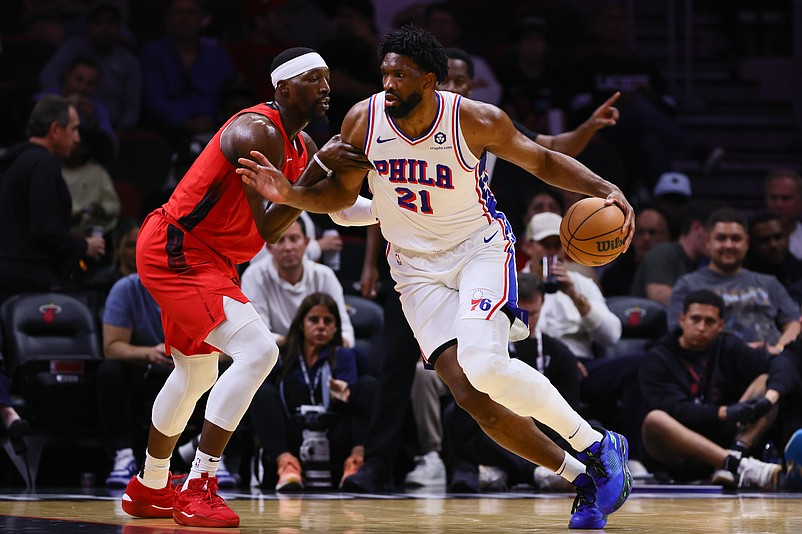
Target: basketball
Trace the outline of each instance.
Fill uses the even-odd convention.
[[[620,255],[624,248],[625,236],[620,233],[624,220],[624,214],[616,204],[605,205],[605,199],[596,197],[589,197],[578,201],[569,208],[563,217],[560,227],[560,241],[568,257],[580,264],[593,267],[607,264]]]

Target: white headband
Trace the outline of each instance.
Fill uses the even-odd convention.
[[[328,68],[322,57],[316,52],[310,52],[287,61],[271,72],[271,80],[274,87],[276,87],[279,81],[289,79],[313,69],[320,68]]]

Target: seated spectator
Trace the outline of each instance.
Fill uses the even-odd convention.
[[[204,12],[199,0],[171,0],[165,14],[166,36],[143,45],[141,57],[144,84],[143,91],[143,101],[146,113],[155,126],[165,131],[177,140],[187,139],[196,134],[214,131],[219,125],[221,95],[224,84],[237,76],[227,52],[216,44],[201,38],[200,32],[204,23]]]
[[[775,276],[797,302],[802,303],[802,260],[797,259],[790,253],[788,237],[784,230],[779,216],[767,213],[762,213],[751,217],[749,221],[749,249],[743,266],[754,271]]]
[[[672,293],[674,283],[684,274],[695,270],[707,256],[705,223],[713,208],[710,201],[696,200],[684,207],[681,216],[680,238],[655,245],[643,258],[637,268],[633,279],[630,294],[634,296],[642,297],[657,301],[667,305]]]
[[[27,128],[28,141],[9,148],[0,159],[0,168],[5,169],[0,177],[0,211],[5,215],[0,229],[0,303],[11,295],[29,291],[44,291],[57,290],[73,282],[81,259],[98,259],[105,254],[105,240],[101,237],[74,235],[70,233],[71,203],[70,193],[61,172],[61,161],[69,155],[80,139],[78,133],[79,117],[76,109],[66,98],[46,94],[36,105],[30,115]]]
[[[317,479],[320,471],[331,471],[331,483],[355,473],[364,462],[364,444],[369,422],[376,380],[369,376],[358,377],[355,352],[342,346],[342,326],[338,304],[326,293],[312,293],[303,299],[292,321],[277,365],[255,395],[250,410],[251,420],[264,452],[261,459],[267,473],[271,471],[268,466],[277,465],[277,492],[299,491],[306,485],[327,484],[325,477]]]
[[[692,200],[692,189],[689,177],[683,173],[675,172],[666,172],[660,176],[652,192],[651,204],[661,210],[666,215],[672,240],[676,240],[680,235],[683,208]]]
[[[638,267],[646,254],[657,244],[669,241],[670,237],[668,223],[666,217],[659,209],[652,207],[646,207],[640,211],[636,217],[635,233],[629,250],[620,256],[603,271],[600,282],[603,294],[607,297],[630,294],[632,282]]]
[[[127,217],[120,220],[114,230],[112,237],[113,250],[111,264],[88,275],[83,283],[84,287],[97,289],[107,294],[115,283],[121,278],[136,272],[136,244],[141,222],[137,217]]]
[[[324,292],[332,296],[338,306],[343,330],[340,333],[346,346],[353,347],[355,342],[354,331],[345,305],[343,289],[334,272],[327,266],[311,261],[304,256],[309,239],[305,234],[301,219],[297,219],[285,232],[275,245],[268,246],[273,258],[252,264],[242,274],[242,291],[250,300],[275,338],[278,345],[283,345],[290,330],[290,324],[300,304],[307,295],[316,292]]]
[[[710,290],[700,289],[684,294],[678,330],[668,334],[649,350],[639,372],[639,382],[649,411],[643,424],[643,442],[648,455],[660,463],[653,468],[666,470],[676,480],[691,480],[707,477],[713,472],[713,482],[729,486],[776,489],[781,466],[760,461],[749,454],[760,451],[761,438],[773,422],[772,403],[764,397],[767,387],[768,358],[765,352],[750,347],[734,336],[724,333],[724,300]]]
[[[798,259],[802,259],[802,209],[802,177],[797,172],[787,169],[778,169],[769,173],[764,181],[766,210],[779,216],[789,240],[789,249],[792,255]]]
[[[106,167],[97,160],[94,153],[96,138],[102,134],[92,130],[86,130],[81,127],[81,141],[63,163],[62,174],[69,189],[72,200],[72,231],[87,236],[101,228],[100,234],[105,235],[110,233],[116,225],[120,209],[120,201],[112,179]]]
[[[765,347],[772,355],[781,352],[785,345],[796,339],[800,332],[800,305],[793,300],[788,292],[774,276],[753,272],[743,267],[749,244],[746,218],[742,213],[731,208],[722,208],[712,213],[706,224],[707,234],[707,247],[710,257],[710,264],[682,277],[675,284],[669,301],[668,316],[669,330],[677,327],[685,296],[696,289],[710,289],[723,298],[725,303],[724,321],[726,330],[755,347]]]
[[[122,14],[113,2],[98,1],[89,9],[86,35],[73,37],[62,44],[40,73],[39,77],[42,88],[56,87],[70,67],[79,58],[87,58],[93,60],[100,69],[97,96],[104,104],[114,128],[132,128],[138,125],[140,112],[140,102],[142,87],[142,75],[139,61],[121,38],[121,28]]]
[[[486,435],[468,413],[452,403],[445,409],[444,424],[451,448],[452,479],[448,489],[453,492],[470,493],[491,489],[500,490],[517,482],[531,483],[534,475],[535,484],[542,489],[558,489],[570,491],[571,485],[561,477],[547,469],[537,466],[502,448]],[[554,385],[573,408],[579,408],[580,378],[577,359],[562,342],[544,333],[537,327],[544,299],[543,286],[539,278],[533,273],[521,273],[518,278],[519,306],[529,312],[529,338],[511,344],[511,356],[517,358],[545,375]],[[541,425],[541,429],[555,441],[561,440],[558,434]],[[498,468],[489,470],[486,466],[493,466]],[[493,479],[487,474],[494,474]]]

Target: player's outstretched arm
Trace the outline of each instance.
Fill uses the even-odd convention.
[[[626,235],[624,247],[628,248],[634,233],[634,214],[633,209],[618,186],[604,179],[573,158],[552,150],[547,150],[518,131],[506,113],[494,106],[473,101],[469,101],[461,107],[461,126],[466,139],[474,154],[480,154],[486,150],[505,160],[515,164],[554,187],[606,199],[609,204],[616,203],[625,215],[625,220],[621,232]]]

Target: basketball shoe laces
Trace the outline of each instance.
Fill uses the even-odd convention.
[[[609,475],[606,470],[601,458],[590,451],[587,451],[588,457],[586,465],[586,469],[589,476],[596,482],[601,480],[605,481],[609,481]]]
[[[596,502],[596,488],[595,483],[591,482],[586,485],[576,487],[577,493],[572,506],[571,513],[573,514],[579,511],[584,511],[585,508],[589,508],[595,506]]]
[[[222,508],[227,508],[227,506],[224,499],[217,494],[218,484],[216,477],[205,478],[205,486],[206,494],[203,500],[208,502],[208,505],[211,510]]]

